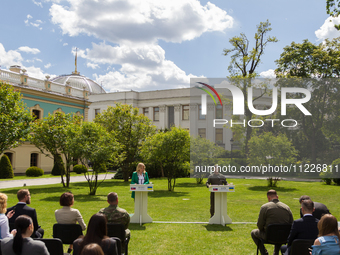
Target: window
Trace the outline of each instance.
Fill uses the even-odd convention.
[[[223,144],[223,128],[216,128],[215,131],[215,142],[218,144]]]
[[[206,138],[206,129],[204,128],[199,128],[198,131],[198,135],[202,138]]]
[[[223,110],[222,105],[218,104],[220,105],[216,105],[216,119],[223,119]]]
[[[147,107],[145,108],[143,108],[143,115],[147,117],[149,116],[149,108]]]
[[[99,113],[100,115],[100,109],[95,109],[95,115],[96,117]]]
[[[36,119],[40,119],[41,118],[40,114],[41,114],[40,110],[32,110],[32,115],[36,121]]]
[[[206,115],[202,115],[202,106],[200,103],[199,108],[199,117],[198,115],[199,120],[205,120],[206,119]]]
[[[31,153],[30,167],[31,166],[36,166],[37,168],[38,164],[38,153]]]
[[[154,110],[153,115],[153,121],[159,121],[159,107],[154,107],[153,110]]]
[[[182,108],[182,120],[189,120],[189,105],[183,105]]]
[[[4,153],[9,159],[12,166],[13,166],[13,153],[7,152],[8,153]]]

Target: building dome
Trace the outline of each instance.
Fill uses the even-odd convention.
[[[56,83],[62,84],[65,86],[67,85],[73,87],[73,88],[84,89],[84,88],[90,92],[90,94],[99,94],[106,93],[106,91],[98,84],[92,80],[78,73],[77,74],[73,73],[74,74],[66,75],[61,75],[55,78],[54,78],[50,80]]]

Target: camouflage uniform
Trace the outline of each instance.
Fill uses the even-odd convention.
[[[130,221],[130,217],[127,211],[123,209],[118,207],[118,205],[110,205],[110,206],[106,208],[102,208],[99,212],[107,216],[108,222],[109,223],[120,223],[124,225],[125,227],[125,231],[126,237],[130,237],[130,231],[128,228]]]

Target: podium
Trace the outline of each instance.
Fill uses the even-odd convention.
[[[152,218],[148,215],[147,210],[147,208],[148,192],[153,191],[153,184],[130,184],[130,191],[134,191],[135,193],[135,209],[134,213],[131,217],[130,219],[130,223],[139,223],[140,225],[143,223],[150,223],[152,222]]]
[[[227,215],[227,192],[235,192],[235,185],[212,185],[209,187],[209,191],[215,193],[214,198],[214,205],[215,213],[213,217],[209,219],[209,224],[220,224],[224,226],[226,225],[224,224],[231,224],[232,222],[231,218]]]

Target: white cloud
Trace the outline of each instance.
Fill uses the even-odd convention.
[[[33,18],[29,13],[27,16],[27,19],[29,19]]]
[[[322,26],[316,32],[315,30],[315,34],[318,39],[319,40],[332,39],[340,36],[340,31],[336,30],[334,26],[335,23],[336,25],[340,24],[340,17],[334,18],[330,17],[328,18],[327,18]]]
[[[87,63],[87,67],[89,67],[93,69],[95,69],[99,68],[99,65],[97,64],[91,63]]]
[[[69,44],[67,43],[63,43],[63,46],[67,46]]]
[[[43,66],[47,69],[51,67],[51,63],[49,63]]]
[[[267,78],[271,79],[276,78],[275,71],[273,69],[269,69],[269,70],[261,72],[260,75],[261,78]]]
[[[27,46],[21,46],[23,47],[19,47],[18,50],[19,51],[27,53],[36,54],[40,53],[40,50],[36,48],[31,48]]]
[[[158,45],[139,45],[132,47],[124,45],[125,46],[116,46],[114,47],[103,43],[101,44],[97,44],[93,43],[92,49],[78,50],[78,56],[86,59],[90,62],[86,65],[89,67],[98,66],[97,64],[112,64],[121,66],[120,70],[112,70],[104,75],[93,75],[98,83],[103,83],[104,88],[109,91],[122,90],[136,90],[155,89],[155,87],[160,86],[165,89],[166,88],[188,87],[190,82],[190,78],[195,76],[190,74],[188,75],[171,61],[165,59],[165,51]]]
[[[70,6],[68,7],[57,4],[53,4],[49,11],[52,18],[52,22],[59,25],[63,33],[72,36],[82,34],[92,35],[116,43],[134,43],[154,43],[160,39],[169,42],[180,42],[193,39],[200,36],[205,32],[218,31],[222,32],[228,28],[233,27],[233,18],[220,8],[209,2],[203,7],[198,0],[174,0],[170,1],[148,0],[140,1],[128,0],[124,1],[118,0],[105,0],[101,1],[83,0],[68,0]]]
[[[43,6],[41,2],[38,2],[34,0],[32,0],[34,4],[42,8],[43,8]]]
[[[20,53],[16,51],[12,50],[9,50],[7,53],[3,45],[0,42],[0,65],[3,67],[8,68],[12,65],[21,65],[23,60],[23,59]]]

